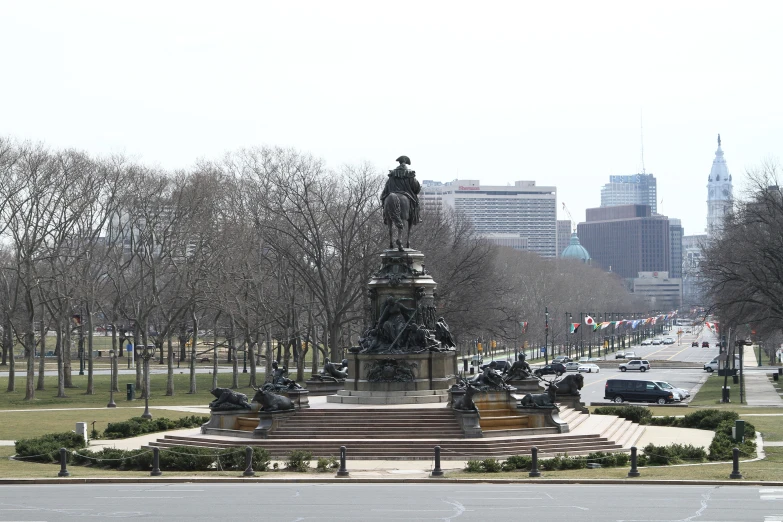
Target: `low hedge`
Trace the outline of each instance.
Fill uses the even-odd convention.
[[[32,461],[41,462],[59,462],[59,452],[60,448],[65,448],[69,450],[84,448],[87,444],[82,436],[73,432],[47,434],[40,437],[25,439],[21,439],[15,442],[15,448],[16,458]]]
[[[745,421],[745,440],[741,443],[735,442],[732,438],[732,429],[735,424],[733,420],[723,420],[715,429],[715,435],[709,448],[709,459],[715,461],[729,460],[733,458],[733,448],[737,447],[740,451],[740,456],[744,458],[756,457],[755,428],[750,422]]]
[[[103,438],[112,439],[120,439],[133,437],[151,433],[176,429],[194,428],[200,426],[209,420],[208,416],[191,415],[174,420],[166,418],[145,419],[141,417],[135,417],[125,421],[110,423],[103,433]]]
[[[628,465],[630,458],[628,454],[620,453],[595,452],[585,456],[575,456],[571,457],[566,455],[545,459],[539,459],[538,464],[540,470],[552,471],[574,469],[585,469],[590,462],[599,463],[603,467],[620,467]],[[502,462],[492,458],[481,460],[470,460],[466,463],[465,472],[481,472],[490,473],[502,471],[530,471],[532,467],[532,457],[525,455],[515,455]]]
[[[707,453],[702,447],[695,447],[689,444],[685,445],[681,444],[674,444],[663,446],[657,446],[653,444],[649,444],[643,448],[643,454],[639,456],[638,465],[642,466],[649,465],[666,465],[677,464],[685,462],[704,462],[707,458]]]
[[[648,408],[640,406],[609,406],[605,407],[596,407],[592,414],[603,415],[613,415],[641,424],[649,424],[652,418],[652,414]]]
[[[243,471],[246,467],[244,448],[232,448],[220,449],[186,446],[174,446],[169,448],[161,448],[160,453],[160,470],[165,471],[183,471],[188,472],[218,470],[229,471]],[[153,461],[153,453],[151,449],[147,448],[136,450],[121,450],[110,448],[104,448],[98,451],[83,450],[74,453],[74,464],[81,465],[123,470],[151,470]],[[254,448],[253,457],[253,469],[257,471],[267,471],[271,460],[268,451],[262,448]]]

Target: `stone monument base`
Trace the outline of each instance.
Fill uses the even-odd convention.
[[[310,395],[315,396],[332,395],[345,388],[345,380],[332,381],[317,379],[316,378],[305,381],[306,388],[310,393]]]
[[[434,390],[447,390],[456,383],[457,369],[457,360],[455,351],[450,350],[441,352],[433,351],[418,353],[392,354],[368,354],[354,353],[348,360],[349,367],[348,372],[349,377],[345,383],[345,389],[352,391],[381,392],[400,392]]]
[[[370,405],[426,404],[447,402],[450,399],[446,390],[393,391],[388,392],[384,391],[363,391],[341,390],[333,395],[327,396],[327,403],[334,403]]]

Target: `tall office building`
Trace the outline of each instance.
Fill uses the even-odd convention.
[[[586,222],[578,224],[577,231],[582,245],[589,251],[593,264],[627,279],[637,278],[640,272],[669,272],[671,262],[669,220],[666,216],[652,215],[650,205],[625,205],[622,206],[593,208],[586,211]]]
[[[691,308],[702,306],[704,300],[701,286],[703,278],[701,273],[700,264],[702,256],[702,246],[707,243],[708,237],[705,233],[701,235],[683,236],[683,300],[686,307]]]
[[[556,252],[558,257],[560,257],[564,250],[569,246],[572,229],[572,224],[571,220],[557,220],[556,224],[557,230],[557,245]]]
[[[717,148],[708,180],[708,198],[707,235],[712,236],[720,232],[722,221],[731,208],[733,200],[733,190],[732,179],[727,166],[721,146],[721,138],[718,134],[718,148]]]
[[[529,250],[537,253],[543,257],[557,257],[556,200],[556,187],[536,186],[535,181],[516,181],[514,185],[502,186],[481,185],[480,180],[455,180],[445,183],[423,181],[420,197],[423,210],[450,207],[468,217],[479,234],[494,242],[522,250]]]
[[[676,279],[682,279],[683,275],[682,266],[683,268],[683,241],[684,231],[680,219],[669,218],[670,246],[671,260],[670,264],[669,277]]]
[[[657,214],[657,182],[653,174],[641,173],[632,175],[614,175],[610,176],[610,182],[601,188],[601,207],[607,207],[636,204],[650,206],[652,214]]]

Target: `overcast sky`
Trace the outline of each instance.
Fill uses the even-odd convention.
[[[188,168],[199,158],[214,158],[242,146],[269,145],[292,147],[324,158],[329,166],[369,161],[380,169],[394,168],[397,155],[408,154],[420,180],[478,179],[484,184],[506,184],[523,179],[558,188],[558,218],[566,219],[560,204],[565,202],[576,221],[584,221],[585,208],[600,206],[600,188],[611,175],[641,172],[640,118],[643,114],[644,169],[658,178],[659,213],[682,219],[686,234],[702,233],[706,225],[706,183],[720,133],[737,194],[746,171],[769,159],[779,159],[783,135],[783,2],[720,1],[436,2],[339,2],[335,0],[306,2],[53,2],[0,0],[0,135],[45,142],[53,148],[79,148],[98,155],[120,152],[165,168]]]

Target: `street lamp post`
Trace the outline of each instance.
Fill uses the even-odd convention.
[[[247,373],[247,344],[246,342],[243,351],[243,373]]]
[[[544,350],[545,360],[545,364],[548,364],[548,346],[547,348],[548,340],[548,328],[549,330],[548,321],[548,316],[549,316],[547,307],[545,307],[545,341]]]
[[[110,360],[110,400],[108,404],[107,403],[107,408],[117,408],[113,398],[114,386],[114,379],[115,375],[114,364],[116,354],[113,348],[109,350]]]
[[[84,357],[84,335],[83,324],[81,321],[81,315],[79,315],[79,354],[80,364],[79,375],[82,376],[84,375],[84,368],[85,364]]]
[[[145,419],[152,419],[152,416],[149,410],[150,383],[149,368],[149,359],[155,355],[155,345],[145,345],[141,355],[143,362],[144,383],[145,387],[144,393],[145,401],[145,410],[141,417]]]

